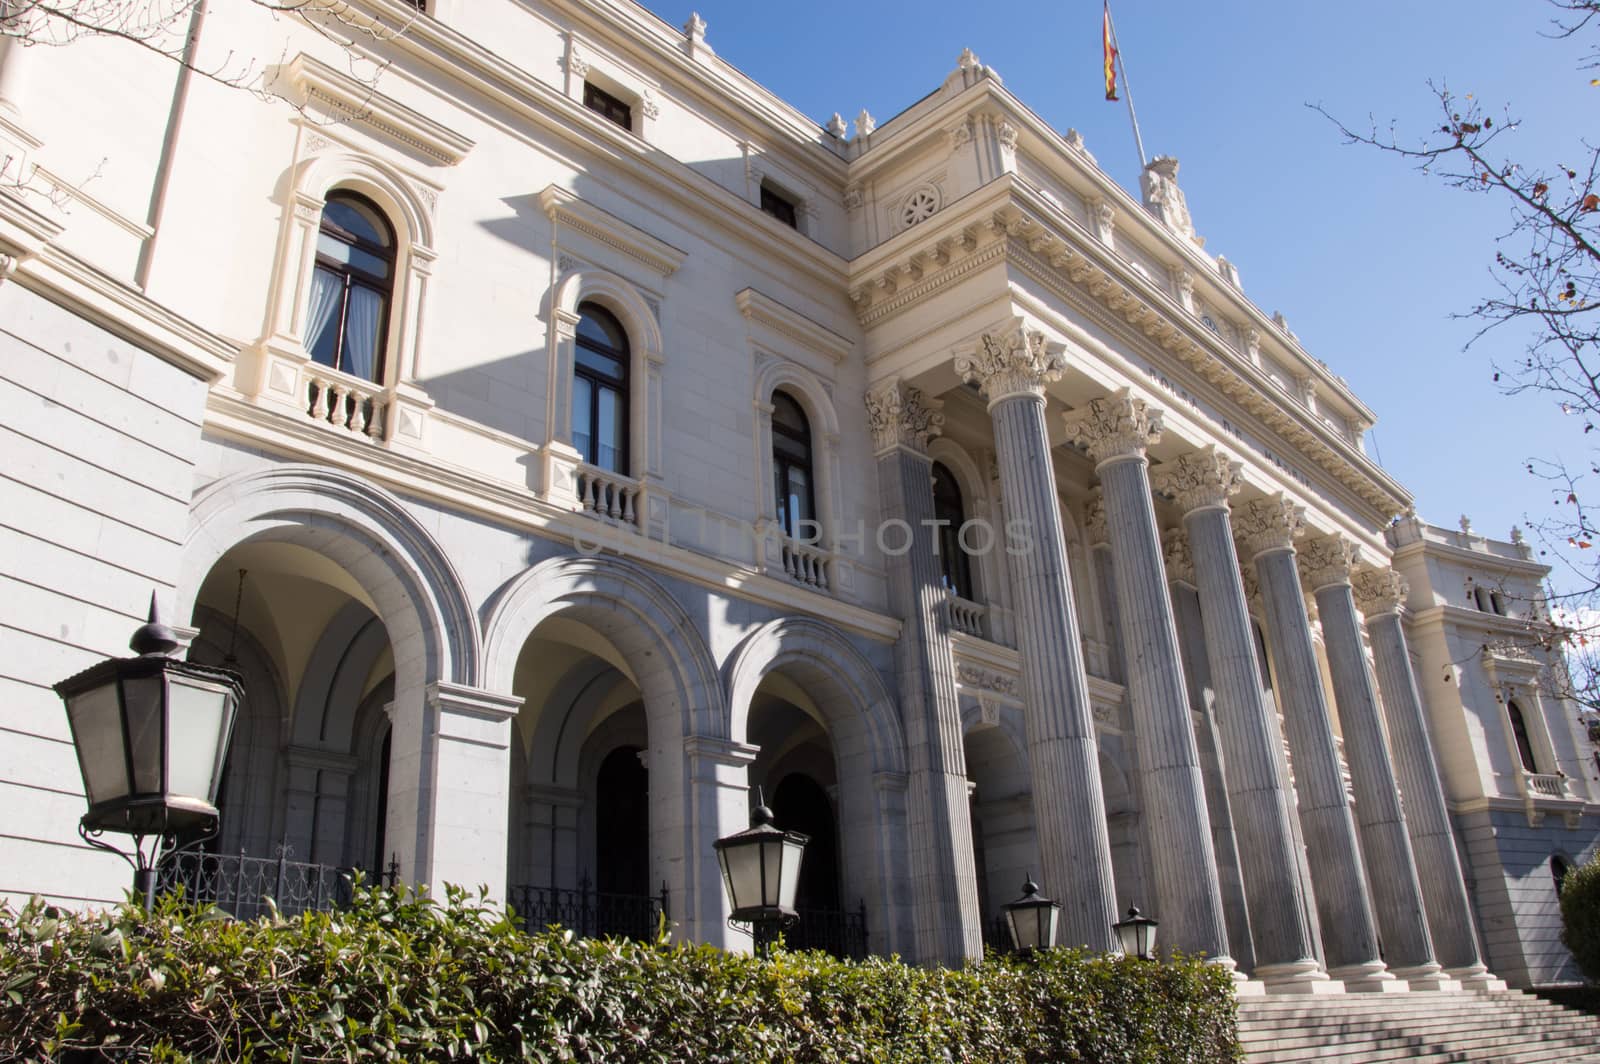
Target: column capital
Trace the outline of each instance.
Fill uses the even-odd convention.
[[[1304,533],[1304,509],[1284,495],[1279,494],[1266,498],[1254,499],[1233,508],[1232,527],[1236,537],[1242,547],[1242,560],[1250,560],[1261,554],[1271,551],[1293,549],[1294,540]]]
[[[1107,396],[1090,400],[1087,404],[1064,415],[1063,422],[1070,442],[1085,449],[1095,464],[1130,457],[1143,457],[1147,448],[1160,441],[1162,428],[1162,412],[1149,407],[1145,400],[1133,397],[1126,388]]]
[[[1409,586],[1399,574],[1390,568],[1362,567],[1353,574],[1351,581],[1357,606],[1368,620],[1386,614],[1399,614],[1403,603],[1409,593]]]
[[[1005,399],[1022,395],[1042,395],[1045,383],[1059,379],[1067,366],[1061,351],[1050,351],[1042,331],[1027,328],[1022,318],[1014,318],[1007,329],[982,334],[975,349],[958,353],[955,358],[955,370],[964,380],[976,382],[991,406]]]
[[[1327,587],[1350,583],[1359,555],[1359,547],[1338,533],[1306,538],[1299,548],[1300,560],[1299,569],[1305,589],[1313,593]]]
[[[1186,533],[1181,528],[1173,527],[1162,533],[1163,558],[1168,581],[1180,583],[1193,587],[1198,587],[1189,541]]]
[[[1205,508],[1227,508],[1229,497],[1238,493],[1242,485],[1242,463],[1233,460],[1226,454],[1209,445],[1201,450],[1187,453],[1162,465],[1154,480],[1156,491],[1174,499],[1183,515]]]
[[[868,390],[865,401],[876,454],[882,454],[899,446],[926,456],[930,439],[942,433],[944,418],[942,401],[926,395],[922,390],[894,376]]]
[[[520,696],[484,690],[445,681],[435,681],[427,686],[425,694],[428,707],[486,721],[508,720],[517,715],[525,700]]]
[[[1093,547],[1107,543],[1109,539],[1103,495],[1097,487],[1088,496],[1085,503],[1083,531],[1087,545]]]

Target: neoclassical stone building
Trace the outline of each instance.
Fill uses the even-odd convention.
[[[1137,198],[1102,174],[1078,135],[1049,129],[968,51],[936,90],[890,121],[815,124],[717,56],[697,16],[680,31],[625,0],[347,0],[337,21],[218,4],[187,27],[190,68],[213,73],[250,56],[263,92],[240,91],[114,39],[0,50],[0,536],[0,892],[98,904],[120,896],[124,868],[78,843],[79,775],[53,682],[124,646],[151,591],[194,632],[190,655],[239,669],[249,694],[229,752],[220,849],[373,869],[394,860],[407,882],[485,884],[498,896],[665,897],[679,936],[735,947],[711,842],[743,826],[757,785],[786,825],[813,835],[801,902],[820,921],[853,914],[872,949],[952,965],[978,953],[999,909],[1030,873],[1063,907],[1064,940],[1107,949],[1118,913],[1134,902],[1161,920],[1163,941],[1234,967],[1242,986],[1282,991],[1430,989],[1571,977],[1557,934],[1554,874],[1591,854],[1600,824],[1600,772],[1542,633],[1541,568],[1522,546],[1426,526],[1361,443],[1375,416],[1286,327],[1248,301],[1234,265],[1203,250],[1170,159],[1151,163]]]

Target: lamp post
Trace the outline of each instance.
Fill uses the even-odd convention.
[[[242,691],[240,678],[233,672],[178,660],[179,641],[173,630],[161,622],[153,593],[148,622],[136,631],[129,644],[138,657],[107,659],[53,686],[65,705],[89,807],[79,823],[79,835],[90,845],[120,855],[134,870],[134,893],[148,911],[154,901],[157,865],[163,856],[214,837],[218,829],[217,788]],[[99,839],[106,831],[133,836],[134,847],[131,855]]]
[[[1001,906],[1015,952],[1024,954],[1052,948],[1055,944],[1061,906],[1052,900],[1040,895],[1038,885],[1029,878],[1022,886],[1022,897]]]
[[[1114,931],[1118,938],[1123,953],[1146,961],[1154,959],[1154,945],[1158,921],[1143,916],[1137,906],[1130,906],[1126,918],[1112,925]]]
[[[794,902],[804,850],[810,838],[802,833],[782,831],[773,824],[774,815],[758,796],[758,804],[751,812],[749,829],[717,840],[714,844],[732,909],[729,924],[750,923],[758,956],[766,958],[782,927],[798,922]]]

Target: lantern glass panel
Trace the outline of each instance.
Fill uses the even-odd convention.
[[[219,760],[219,748],[226,739],[224,732],[228,717],[227,708],[232,692],[221,685],[169,672],[169,773],[168,788],[171,793],[214,803],[214,788]]]
[[[163,702],[165,679],[159,670],[148,675],[126,676],[122,679],[123,697],[133,769],[133,794],[159,794],[163,792]]]
[[[785,909],[793,911],[803,856],[805,840],[791,836],[783,839],[782,872],[777,904]]]
[[[762,872],[760,906],[770,908],[780,905],[782,879],[783,849],[781,837],[775,833],[767,837],[764,837],[759,848],[761,854]]]
[[[114,679],[68,699],[67,710],[90,806],[123,798],[130,792],[123,741],[118,684]]]
[[[1060,910],[1057,905],[1047,905],[1040,912],[1041,925],[1038,946],[1045,949],[1053,948],[1057,939]]]
[[[761,904],[761,881],[760,852],[762,848],[759,844],[735,844],[724,847],[721,851],[730,898],[735,910],[757,907]]]
[[[1148,957],[1153,955],[1157,929],[1157,925],[1153,921],[1145,923],[1139,930],[1140,950],[1140,956]]]

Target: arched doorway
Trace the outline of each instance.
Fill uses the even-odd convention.
[[[979,723],[964,734],[965,758],[971,789],[972,834],[984,944],[1009,949],[1008,934],[1003,930],[1001,906],[1019,896],[1024,881],[1039,876],[1040,863],[1029,772],[1019,744],[1001,726]]]

